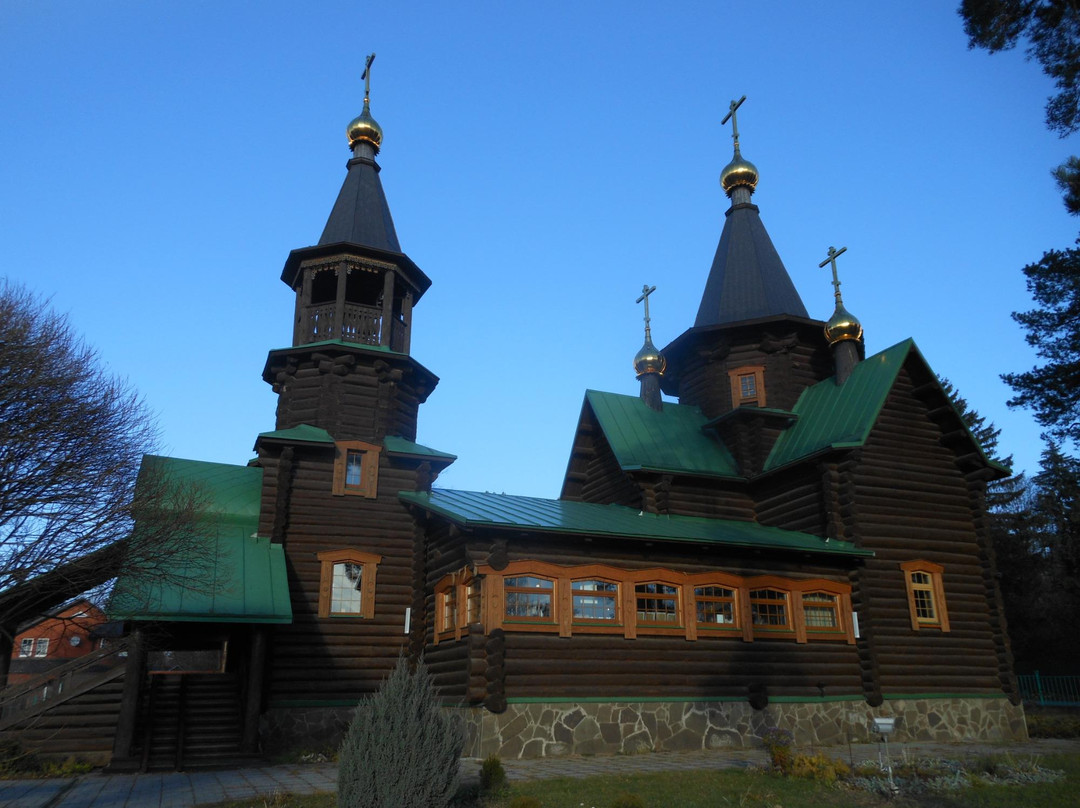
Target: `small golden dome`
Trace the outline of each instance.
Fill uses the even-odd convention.
[[[648,373],[656,373],[662,376],[666,368],[666,359],[663,355],[647,337],[644,345],[635,356],[633,362],[634,368],[638,377]]]
[[[734,158],[722,171],[720,177],[720,183],[725,193],[729,195],[736,186],[747,186],[752,193],[755,189],[759,176],[756,166],[742,157],[740,153],[736,151]]]
[[[366,101],[361,115],[351,121],[347,128],[347,134],[350,149],[354,148],[360,142],[367,142],[371,144],[376,155],[379,152],[383,136],[383,130],[370,114],[369,106]]]
[[[826,324],[824,333],[830,345],[834,345],[845,340],[860,340],[863,335],[863,329],[858,319],[844,308],[842,304],[838,303],[834,312]]]

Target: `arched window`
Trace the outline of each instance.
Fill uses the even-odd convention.
[[[317,557],[321,564],[319,617],[352,617],[371,618],[374,613],[375,579],[378,565],[381,561],[381,556],[350,549],[343,549],[318,553]]]

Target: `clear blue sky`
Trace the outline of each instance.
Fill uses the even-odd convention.
[[[830,245],[849,247],[840,263],[846,304],[864,323],[869,353],[912,335],[933,367],[1003,430],[1002,447],[1019,468],[1035,469],[1041,445],[1030,414],[1006,410],[1001,372],[1028,369],[1035,359],[1009,313],[1030,305],[1020,267],[1075,240],[1078,220],[1068,217],[1048,171],[1080,147],[1046,132],[1042,113],[1050,82],[1022,54],[969,51],[951,2],[430,3],[4,0],[0,5],[0,249],[2,273],[53,299],[114,371],[129,378],[159,415],[164,453],[243,464],[258,432],[273,429],[275,397],[259,376],[268,350],[290,344],[293,295],[278,277],[289,250],[316,243],[345,173],[345,124],[361,110],[363,56],[376,50],[371,110],[385,131],[381,173],[403,249],[435,282],[416,308],[412,353],[443,380],[421,411],[419,441],[461,457],[439,480],[446,487],[557,496],[585,388],[637,394],[630,360],[642,342],[640,286],[651,283],[654,341],[663,346],[692,324],[728,205],[716,180],[731,155],[730,128],[719,125],[731,98],[749,96],[738,117],[744,153],[762,173],[754,201],[811,315],[825,320],[833,310],[829,276],[818,265]]]

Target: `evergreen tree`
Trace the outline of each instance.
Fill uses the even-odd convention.
[[[422,663],[417,663],[414,670],[403,654],[393,671],[375,694],[366,698],[358,707],[339,752],[338,808],[445,808],[457,792],[460,757],[464,741],[463,729],[459,718],[444,711],[440,705],[431,679]]]
[[[1028,289],[1039,307],[1025,312],[1015,312],[1012,317],[1025,328],[1027,342],[1034,347],[1043,364],[1023,373],[1003,374],[1002,379],[1017,393],[1008,403],[1013,407],[1019,406],[1032,410],[1038,423],[1047,428],[1048,436],[1059,442],[1068,442],[1075,445],[1080,437],[1080,249],[1072,248],[1064,251],[1051,250],[1038,262],[1024,268]]]

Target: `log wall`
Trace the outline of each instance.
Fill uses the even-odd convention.
[[[853,530],[859,543],[877,554],[858,575],[853,599],[863,618],[865,683],[869,697],[875,694],[1002,692],[999,662],[983,564],[968,482],[956,464],[956,452],[942,445],[943,428],[930,414],[941,409],[934,403],[919,398],[908,366],[901,373],[855,466],[844,471],[854,494]],[[944,591],[951,631],[928,627],[912,628],[904,576],[899,564],[916,559],[942,564]]]
[[[497,711],[507,698],[682,698],[749,697],[754,693],[778,696],[860,695],[862,687],[856,646],[836,641],[797,643],[792,639],[759,639],[749,643],[737,638],[700,638],[693,642],[674,636],[641,635],[632,640],[609,634],[576,634],[568,638],[549,633],[494,630],[485,644],[472,636],[447,644],[469,654],[470,671],[482,671],[488,685],[488,707]],[[471,536],[468,553],[473,563],[489,563],[536,559],[567,566],[596,563],[631,569],[659,567],[691,573],[715,569],[743,576],[774,574],[803,579],[818,578],[847,582],[849,570],[803,556],[776,557],[773,553],[723,553],[710,548],[678,548],[625,542],[517,538],[500,535],[485,541]]]
[[[746,366],[763,366],[767,407],[781,409],[791,409],[805,388],[833,374],[833,365],[824,337],[815,329],[793,323],[775,323],[764,327],[724,329],[702,333],[684,354],[678,372],[678,396],[680,403],[700,406],[708,418],[715,418],[732,409],[730,370]]]

